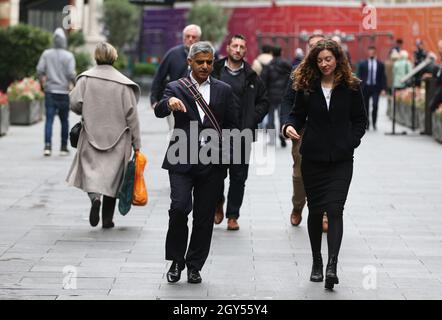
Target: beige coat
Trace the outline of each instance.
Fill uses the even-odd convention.
[[[140,149],[140,134],[137,105],[140,95],[140,89],[136,84],[109,65],[99,65],[79,75],[75,86],[70,95],[70,109],[77,114],[82,115],[83,121],[83,128],[80,134],[76,153],[66,181],[69,185],[77,187],[86,192],[93,192],[116,198],[121,186],[124,173],[131,154],[132,148]]]

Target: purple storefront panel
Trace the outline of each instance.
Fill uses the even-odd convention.
[[[142,50],[142,57],[143,61],[154,62],[158,59],[160,60],[167,50],[177,45],[182,43],[182,29],[186,26],[187,22],[186,14],[189,9],[160,9],[145,9],[143,17],[143,31],[140,39]]]

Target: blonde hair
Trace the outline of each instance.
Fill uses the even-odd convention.
[[[117,60],[118,56],[117,50],[110,44],[106,42],[99,42],[96,47],[94,56],[95,60],[98,65],[102,65],[104,64],[111,65]]]
[[[400,58],[404,59],[408,59],[409,55],[409,53],[405,50],[401,50],[399,54],[400,54]]]

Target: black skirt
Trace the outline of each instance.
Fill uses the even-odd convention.
[[[334,162],[316,162],[303,158],[301,164],[301,168],[307,199],[307,203],[310,214],[322,214],[326,211],[328,215],[334,214],[342,214],[348,193],[353,171],[353,160]]]

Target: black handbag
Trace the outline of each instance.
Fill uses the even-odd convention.
[[[81,121],[77,123],[71,128],[69,135],[70,143],[73,148],[77,148],[79,137],[80,133],[82,129],[82,121]]]

